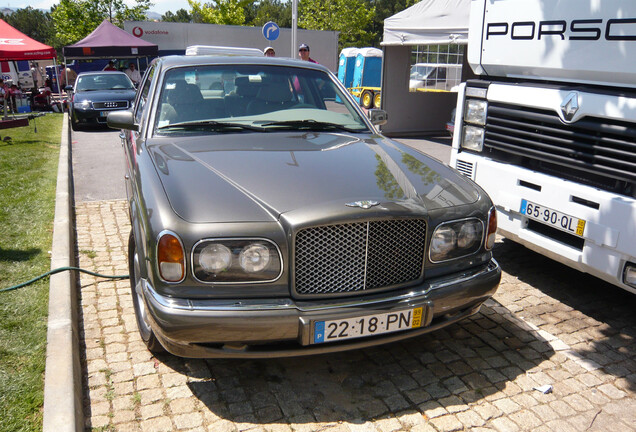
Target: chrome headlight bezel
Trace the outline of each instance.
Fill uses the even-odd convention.
[[[465,257],[476,253],[481,249],[484,242],[484,236],[485,232],[484,223],[481,219],[474,217],[463,219],[450,221],[439,224],[432,233],[428,253],[430,261],[434,263],[444,262]],[[467,245],[463,247],[459,246],[460,242]],[[465,237],[472,236],[472,240]]]
[[[262,238],[209,238],[198,241],[193,247],[191,254],[191,267],[193,278],[202,283],[225,284],[253,284],[274,282],[282,275],[283,269],[282,255],[278,247],[273,241]],[[201,252],[207,247],[214,244],[220,245],[232,252],[228,267],[217,273],[206,271],[200,263]],[[269,253],[263,258],[267,263],[262,270],[254,271],[254,267],[244,268],[241,263],[246,263],[245,252],[249,250],[255,251],[255,248],[262,253],[266,248]]]

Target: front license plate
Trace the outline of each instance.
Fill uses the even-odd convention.
[[[586,221],[563,213],[527,200],[523,199],[522,198],[520,212],[528,217],[563,231],[582,237],[584,232]]]
[[[346,319],[314,322],[314,335],[313,342],[314,344],[337,341],[347,339],[371,336],[421,327],[423,322],[423,307],[407,310],[369,315]]]
[[[101,111],[100,114],[101,117],[107,117],[110,112],[111,111]]]

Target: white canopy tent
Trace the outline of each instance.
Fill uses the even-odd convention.
[[[385,20],[382,45],[384,52],[382,87],[382,106],[389,114],[387,124],[382,127],[384,133],[392,135],[405,135],[428,134],[443,132],[445,123],[450,119],[450,114],[456,102],[457,94],[452,92],[409,92],[409,75],[411,63],[412,46],[421,45],[467,44],[471,0],[424,0]],[[464,74],[471,73],[464,56]]]

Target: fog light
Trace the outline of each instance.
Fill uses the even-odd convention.
[[[623,275],[623,281],[624,283],[633,287],[636,287],[636,264],[628,262],[629,263],[626,263]]]

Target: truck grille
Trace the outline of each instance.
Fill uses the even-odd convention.
[[[636,128],[630,123],[597,118],[585,118],[571,124],[564,124],[554,112],[504,104],[491,103],[488,107],[484,146],[486,151],[490,150],[494,159],[515,163],[531,169],[626,195],[633,195],[636,181]]]
[[[94,102],[93,105],[94,109],[100,110],[103,109],[115,109],[128,108],[128,101],[108,101],[106,102]]]
[[[301,230],[296,234],[295,253],[295,290],[298,295],[332,295],[357,292],[400,286],[417,280],[422,277],[425,246],[426,228],[425,220],[419,219],[360,222],[314,227]]]

